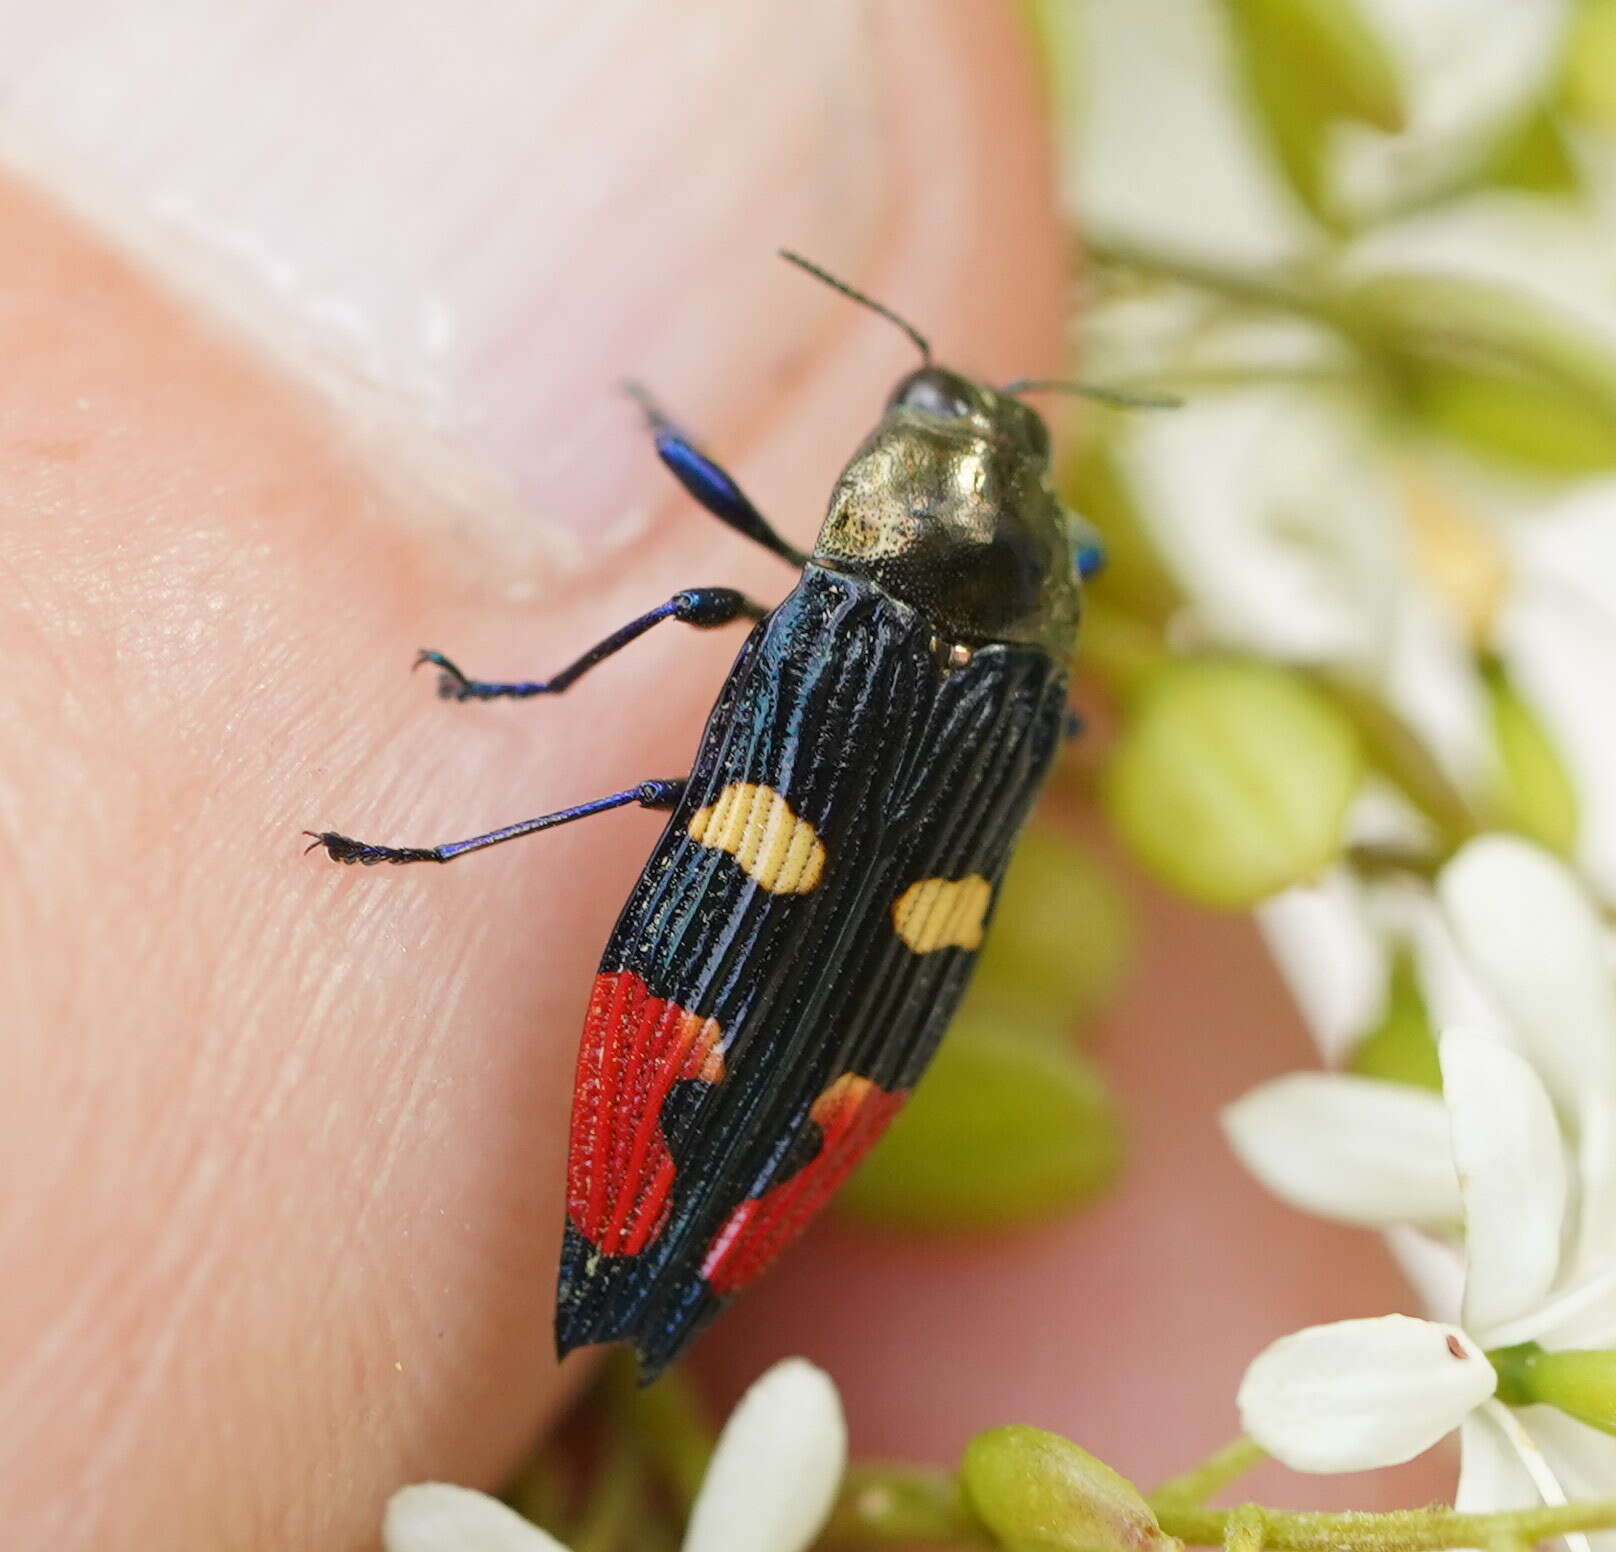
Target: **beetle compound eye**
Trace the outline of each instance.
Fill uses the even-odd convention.
[[[889,407],[904,406],[941,418],[958,419],[970,417],[974,407],[963,383],[952,374],[935,368],[924,368],[911,374],[897,385],[889,401]]]

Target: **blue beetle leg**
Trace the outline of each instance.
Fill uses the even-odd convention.
[[[431,663],[441,670],[438,692],[441,698],[459,701],[522,698],[561,693],[598,664],[666,619],[673,619],[702,629],[726,625],[740,618],[760,620],[766,609],[733,589],[718,587],[685,589],[664,604],[627,623],[546,681],[490,682],[470,679],[453,662],[439,652],[422,648],[413,666]]]
[[[1062,731],[1062,739],[1069,742],[1079,737],[1084,733],[1086,726],[1083,716],[1077,711],[1069,709],[1064,712]]]
[[[461,855],[621,807],[636,804],[651,809],[670,809],[676,806],[686,787],[685,779],[648,780],[629,789],[461,841],[426,848],[381,846],[360,842],[337,832],[303,832],[313,838],[306,852],[324,846],[332,860],[348,864],[375,865],[381,863],[400,864],[420,862],[446,863]]]
[[[727,525],[799,569],[809,560],[807,554],[789,543],[768,522],[739,487],[731,475],[699,449],[688,435],[669,419],[644,387],[631,383],[624,387],[640,406],[653,436],[657,454],[689,494]]]

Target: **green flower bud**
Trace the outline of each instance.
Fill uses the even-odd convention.
[[[1036,825],[1023,837],[997,896],[991,930],[967,1002],[967,1011],[980,1006],[1000,1021],[1059,1034],[1103,1008],[1111,998],[1128,965],[1132,946],[1130,911],[1115,881],[1087,849],[1048,826]]]
[[[1297,674],[1266,663],[1241,660],[1203,659],[1170,662],[1150,677],[1135,696],[1105,777],[1104,794],[1113,825],[1149,871],[1173,890],[1207,905],[1243,908],[1316,875],[1341,854],[1348,807],[1358,788],[1364,765],[1354,728],[1338,708]]]
[[[1574,790],[1558,754],[1532,708],[1517,694],[1497,662],[1487,665],[1483,675],[1499,764],[1488,795],[1489,804],[1501,823],[1559,854],[1568,854],[1577,840],[1577,808]]]
[[[1163,1532],[1152,1510],[1132,1484],[1102,1462],[1064,1438],[1033,1427],[1016,1425],[993,1429],[975,1436],[965,1448],[960,1475],[967,1503],[1000,1544],[1010,1552],[1164,1552],[1181,1545]]]
[[[1385,1008],[1378,1024],[1359,1042],[1348,1063],[1349,1070],[1356,1075],[1409,1084],[1440,1091],[1442,1086],[1437,1042],[1419,985],[1412,956],[1405,952],[1397,955],[1391,971]]]
[[[916,1093],[838,1198],[843,1208],[866,1220],[911,1229],[950,1229],[1008,1224],[1062,1212],[1093,1198],[1116,1176],[1122,1153],[1122,1129],[1117,1111],[1098,1069],[1062,1041],[1010,1033],[967,1014],[955,1022]]]
[[[1616,1435],[1616,1351],[1598,1350],[1544,1351],[1538,1344],[1530,1342],[1492,1351],[1487,1355],[1499,1374],[1498,1398],[1510,1406],[1537,1404],[1552,1406],[1583,1423],[1607,1434]]]

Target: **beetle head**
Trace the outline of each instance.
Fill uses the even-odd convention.
[[[1049,431],[1036,411],[1012,396],[928,362],[896,385],[882,419],[838,478],[813,558],[831,569],[868,578],[926,615],[949,640],[973,644],[997,641],[1032,643],[1063,659],[1071,652],[1079,614],[1079,583],[1073,522],[1051,486]]]

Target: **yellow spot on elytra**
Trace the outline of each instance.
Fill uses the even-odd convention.
[[[722,1046],[722,1031],[717,1021],[711,1018],[703,1019],[687,1011],[682,1011],[672,1059],[679,1065],[681,1077],[711,1083],[721,1082],[725,1075],[725,1061]]]
[[[731,783],[723,789],[716,802],[697,811],[688,822],[688,833],[697,843],[732,854],[741,868],[763,888],[773,893],[809,893],[819,884],[827,853],[813,826],[796,814],[784,797],[767,786],[750,783]]]
[[[856,1110],[863,1104],[866,1098],[876,1087],[872,1080],[848,1071],[838,1077],[815,1099],[810,1107],[810,1115],[813,1121],[822,1127],[827,1127],[844,1107]]]
[[[958,880],[931,877],[910,885],[892,905],[895,931],[915,953],[927,953],[947,946],[974,950],[980,947],[983,938],[984,924],[992,893],[991,885],[980,875],[972,874]]]

